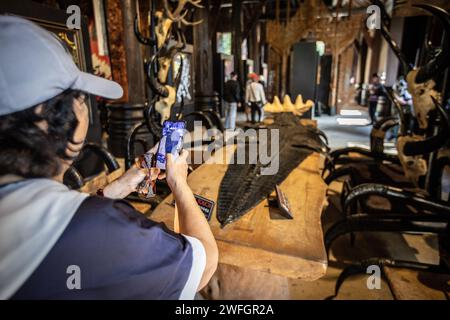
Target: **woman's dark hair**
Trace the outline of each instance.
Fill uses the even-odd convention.
[[[66,154],[66,149],[68,142],[72,142],[74,131],[79,123],[73,110],[73,101],[80,96],[81,92],[70,90],[66,90],[65,92],[43,103],[41,111],[38,115],[36,111],[37,106],[32,107],[25,110],[2,116],[0,116],[0,175],[13,174],[28,178],[51,177],[55,176],[61,173],[60,159],[71,159]],[[47,132],[38,127],[36,123],[42,121],[46,122]]]

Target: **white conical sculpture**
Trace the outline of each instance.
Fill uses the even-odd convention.
[[[298,95],[295,101],[294,105],[289,95],[285,95],[283,101],[282,105],[279,99],[276,95],[272,103],[267,103],[264,107],[264,111],[273,113],[286,112],[291,112],[297,115],[301,115],[311,109],[314,104],[313,100],[308,100],[304,103],[303,100],[302,95]]]
[[[284,97],[283,104],[283,112],[295,112],[295,107],[291,100],[291,99],[289,95],[285,95]]]
[[[283,107],[278,97],[276,95],[272,103],[266,103],[266,105],[264,107],[264,111],[274,113],[281,112],[283,111]]]
[[[298,95],[296,99],[295,104],[296,113],[302,114],[308,111],[313,107],[314,103],[312,100],[307,100],[304,104],[303,100],[302,95]]]

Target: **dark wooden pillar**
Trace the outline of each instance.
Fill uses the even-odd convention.
[[[243,66],[241,58],[242,56],[242,23],[241,21],[242,3],[240,0],[232,0],[232,20],[233,30],[232,37],[233,45],[234,65],[234,71],[238,73],[238,77],[242,86],[245,82],[246,76],[244,73]]]
[[[123,86],[124,92],[124,96],[120,101],[124,103],[135,104],[143,104],[145,101],[145,84],[141,49],[133,31],[133,23],[136,12],[136,0],[107,0],[106,5],[107,25],[109,41],[111,62],[113,79]]]
[[[213,65],[212,42],[210,28],[209,0],[203,0],[202,5],[206,8],[200,9],[195,9],[195,21],[202,20],[204,21],[202,23],[193,27],[194,49],[195,81],[195,90],[196,110],[215,108],[215,98],[213,88]]]
[[[261,72],[260,67],[260,44],[258,41],[258,35],[257,33],[258,29],[258,25],[256,25],[251,32],[248,40],[250,44],[250,57],[254,62],[254,72],[258,74],[262,73]]]
[[[123,23],[124,41],[126,60],[126,66],[128,74],[128,102],[131,104],[139,104],[145,102],[145,85],[142,54],[140,45],[135,36],[133,29],[134,19],[136,15],[136,0],[121,0],[123,15]]]
[[[130,131],[135,125],[143,120],[144,105],[146,100],[145,87],[145,82],[141,46],[138,42],[134,34],[133,27],[134,18],[136,15],[136,0],[107,0],[105,3],[111,64],[113,80],[119,83],[124,89],[124,95],[120,100],[116,100],[107,105],[108,111],[108,145],[113,154],[117,157],[124,157],[127,143],[127,137]],[[148,132],[147,128],[142,128],[137,135],[141,140],[146,141],[149,147],[155,143]],[[141,146],[137,146],[136,155],[146,151]]]

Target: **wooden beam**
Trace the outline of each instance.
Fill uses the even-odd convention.
[[[209,38],[210,38],[214,37],[217,30],[218,25],[221,20],[220,15],[221,7],[223,0],[216,0],[218,1],[214,1],[214,4],[212,8],[209,12],[210,16],[214,17],[214,19],[212,19],[212,24],[210,27],[210,31]],[[206,9],[207,8],[203,9],[206,10]]]
[[[145,81],[143,67],[142,68],[143,63],[141,47],[134,33],[134,20],[137,13],[137,7],[133,0],[121,0],[122,13],[123,19],[124,43],[126,58],[126,65],[128,73],[128,102],[131,104],[142,104],[146,101],[145,90]]]
[[[248,38],[251,32],[256,26],[258,24],[260,16],[262,15],[263,9],[267,1],[268,0],[264,0],[259,3],[254,12],[254,13],[250,19],[250,20],[244,29],[242,38],[243,40]]]
[[[209,23],[210,15],[208,10],[207,10],[209,2],[208,0],[202,2],[206,8],[194,10],[195,21],[202,20],[204,21],[202,23],[193,27],[194,45],[194,55],[195,77],[195,96],[212,96],[213,92],[213,59],[211,42],[209,37]]]
[[[242,86],[244,84],[245,78],[243,67],[241,59],[242,51],[242,33],[241,16],[242,2],[239,0],[233,0],[232,5],[232,25],[234,26],[233,35],[233,44],[234,66],[234,71],[238,73],[238,78]]]

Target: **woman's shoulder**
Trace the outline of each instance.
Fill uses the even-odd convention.
[[[148,235],[151,234],[154,236],[158,234],[157,238],[179,242],[184,243],[185,241],[180,235],[172,231],[163,223],[157,222],[150,219],[144,214],[136,210],[128,201],[119,199],[112,199],[104,197],[94,196],[89,196],[83,202],[78,209],[69,227],[82,225],[85,232],[93,231],[96,233],[98,229],[105,230],[110,229],[116,232],[134,234],[135,230],[140,230]]]
[[[193,261],[193,248],[185,238],[170,231],[162,224],[153,221],[134,209],[132,205],[123,200],[116,200],[95,196],[89,196],[84,201],[55,245],[20,291],[16,298],[53,298],[64,299],[77,298],[126,299],[131,297],[135,299],[154,299],[158,298],[173,299],[178,298],[188,278]],[[69,265],[76,265],[81,271],[81,290],[67,290],[66,281],[69,276],[65,271]]]
[[[94,196],[88,196],[82,203],[79,208],[77,213],[83,213],[81,214],[91,213],[95,214],[110,213],[114,212],[115,213],[135,213],[136,210],[134,208],[130,203],[124,200],[120,199],[111,199],[106,197]]]

